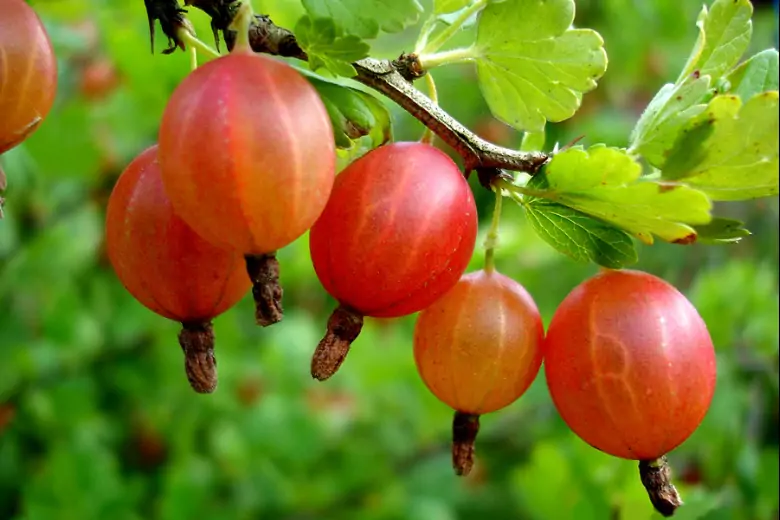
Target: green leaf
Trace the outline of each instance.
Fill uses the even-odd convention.
[[[731,95],[717,96],[710,103],[706,111],[693,121],[680,137],[662,172],[662,177],[667,180],[680,181],[704,191],[714,200],[741,200],[778,195],[778,151],[779,147],[778,116],[778,91],[769,91],[754,96],[743,105],[739,97]]]
[[[524,207],[530,223],[539,236],[559,251],[577,261],[586,262],[592,261],[607,268],[617,269],[637,262],[638,258],[633,241],[628,234],[610,224],[594,218],[574,209],[545,199],[534,197],[527,197]],[[543,176],[536,176],[535,179],[543,179]],[[536,184],[532,181],[529,186]]]
[[[774,49],[767,49],[756,54],[732,71],[728,76],[728,80],[731,84],[731,92],[741,98],[744,102],[763,91],[778,90],[779,69],[778,64],[778,51]]]
[[[522,151],[538,151],[543,150],[546,140],[546,134],[545,130],[540,132],[526,132],[524,133],[520,149]]]
[[[303,0],[303,5],[312,18],[324,18],[332,20],[346,35],[352,35],[365,39],[377,38],[380,30],[389,33],[396,33],[417,22],[423,10],[422,5],[416,0]]]
[[[436,15],[451,13],[459,10],[469,5],[472,2],[469,0],[434,0],[434,11]]]
[[[311,69],[315,71],[322,68],[326,68],[336,76],[352,77],[356,75],[356,71],[350,63],[368,56],[370,46],[356,36],[343,36],[332,20],[327,18],[318,18],[313,20],[308,17],[302,17],[296,25],[295,34],[298,42],[309,58],[308,62]]]
[[[665,163],[667,155],[674,145],[684,126],[706,109],[708,99],[712,96],[709,76],[703,76],[693,81],[680,85],[667,84],[660,89],[643,113],[632,132],[630,151],[639,153],[652,165],[659,168]]]
[[[730,219],[715,216],[709,224],[703,225],[695,226],[698,236],[698,241],[704,243],[720,244],[727,243],[734,243],[738,242],[743,238],[751,235],[751,232],[743,227],[744,223],[738,220]]]
[[[701,75],[709,75],[716,79],[724,75],[738,63],[740,58],[748,47],[752,34],[752,24],[751,20],[753,9],[750,0],[715,0],[709,12],[705,5],[702,10],[697,21],[700,33],[694,52],[683,70],[678,83],[682,81],[696,71]]]
[[[596,82],[607,69],[607,57],[601,36],[591,29],[571,29],[575,13],[574,0],[508,0],[504,2],[489,4],[481,14],[478,24],[477,40],[473,50],[476,61],[480,88],[491,110],[496,117],[519,130],[542,131],[546,121],[559,122],[569,118],[578,110],[583,94],[595,88]]]
[[[354,141],[365,136],[369,136],[372,148],[382,145],[392,139],[392,124],[391,115],[385,104],[375,96],[361,90],[336,83],[328,80],[308,71],[300,70],[317,90],[325,105],[332,122],[337,146],[346,149],[351,148],[355,145]]]
[[[653,234],[668,242],[689,243],[695,240],[696,232],[691,226],[710,222],[711,203],[705,194],[687,186],[673,185],[640,178],[641,166],[623,150],[596,145],[586,151],[581,147],[574,147],[555,155],[546,168],[545,174],[549,185],[549,190],[539,195],[615,225],[629,232],[645,243],[653,244]]]

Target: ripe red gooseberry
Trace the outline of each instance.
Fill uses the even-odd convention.
[[[214,244],[233,249],[246,256],[248,274],[254,283],[253,293],[257,302],[256,320],[263,326],[282,320],[281,289],[278,285],[278,265],[274,253],[301,236],[312,226],[326,205],[335,177],[335,147],[332,126],[324,105],[314,87],[290,66],[274,58],[254,53],[245,46],[236,46],[231,53],[202,65],[185,78],[175,90],[164,111],[159,134],[159,153],[163,182],[176,212],[201,236]]]
[[[398,317],[420,311],[438,299],[458,281],[472,256],[477,234],[477,210],[469,185],[454,162],[444,153],[433,146],[419,142],[400,142],[380,146],[355,161],[339,174],[327,206],[310,232],[310,251],[316,274],[323,286],[340,304],[329,320],[327,334],[316,350],[312,362],[312,376],[320,380],[326,379],[335,373],[360,330],[364,316],[381,317]]]
[[[35,131],[48,114],[54,102],[57,86],[57,65],[53,49],[47,32],[36,12],[22,0],[3,0],[0,4],[0,155],[22,142]]]
[[[115,66],[109,58],[101,57],[85,63],[81,72],[79,88],[82,95],[88,100],[93,101],[97,101],[106,97],[116,89],[120,82],[120,79]]]
[[[545,371],[550,394],[560,415],[576,435],[599,450],[621,458],[643,461],[640,470],[658,466],[656,461],[685,441],[696,429],[704,418],[713,397],[716,380],[716,361],[713,345],[705,323],[691,303],[672,285],[651,274],[630,270],[606,270],[577,286],[558,307],[549,326],[544,345]]]
[[[414,333],[414,355],[417,369],[425,385],[436,397],[456,411],[453,423],[453,464],[458,475],[468,474],[473,464],[473,451],[480,415],[499,410],[512,403],[525,393],[538,374],[542,361],[542,346],[544,331],[541,316],[533,299],[519,283],[494,270],[481,270],[465,275],[443,296],[419,314]]]
[[[217,385],[216,364],[213,352],[214,339],[211,320],[236,304],[248,291],[250,283],[245,274],[243,259],[239,253],[212,245],[198,235],[175,213],[164,189],[157,159],[157,146],[153,145],[137,156],[121,174],[109,198],[106,219],[106,246],[109,259],[118,277],[128,291],[142,304],[160,316],[182,323],[183,327],[178,339],[185,354],[185,369],[192,388],[201,393],[211,393]]]

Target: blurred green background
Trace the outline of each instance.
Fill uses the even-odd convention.
[[[570,433],[553,408],[541,374],[527,394],[505,410],[483,417],[475,472],[465,480],[453,476],[449,456],[451,411],[427,392],[416,373],[411,352],[413,318],[369,321],[338,375],[323,385],[309,377],[309,360],[334,305],[314,276],[306,236],[280,252],[286,311],[284,322],[264,330],[254,326],[250,298],[215,321],[220,384],[215,395],[195,395],[183,374],[183,357],[176,339],[179,326],[150,313],[125,292],[106,261],[102,235],[105,204],[116,177],[135,155],[154,141],[165,101],[189,68],[187,54],[159,55],[166,42],[158,28],[156,55],[151,54],[142,0],[37,0],[32,3],[50,31],[61,69],[56,107],[33,137],[0,159],[8,176],[5,215],[0,230],[0,519],[384,519],[656,519],[637,476],[636,463],[612,458],[591,448]],[[775,198],[718,208],[727,216],[744,219],[755,234],[736,246],[657,246],[641,248],[641,268],[668,279],[688,295],[708,323],[717,349],[719,380],[711,410],[698,431],[670,456],[685,505],[676,519],[778,519],[778,204]],[[593,27],[603,34],[610,59],[609,71],[572,120],[548,128],[547,148],[584,134],[584,143],[623,145],[639,113],[662,83],[675,79],[694,41],[699,0],[578,0],[577,25]],[[532,292],[547,324],[556,306],[573,287],[597,270],[565,258],[534,236],[519,208],[506,204],[497,266]],[[497,143],[518,147],[520,136],[491,118],[479,94],[472,66],[435,70],[442,105],[469,126]],[[753,52],[776,45],[777,16],[769,2],[755,2]],[[292,27],[301,11],[297,1],[254,0],[255,11],[271,14],[276,23]],[[414,46],[414,29],[375,41],[373,54],[391,58]],[[423,127],[394,107],[396,139],[419,139]],[[483,233],[492,197],[471,179],[480,204]],[[210,42],[207,16],[191,9],[199,35]],[[478,249],[471,268],[478,268],[483,260]]]

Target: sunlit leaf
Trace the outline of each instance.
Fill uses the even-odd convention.
[[[471,0],[434,0],[434,12],[437,14],[445,14],[454,12],[459,10],[467,6],[471,3]]]
[[[607,59],[601,35],[589,29],[571,29],[575,11],[574,0],[509,0],[488,5],[480,16],[474,55],[476,61],[480,87],[491,110],[496,117],[520,130],[543,131],[546,121],[558,122],[570,118],[579,108],[583,94],[595,88],[596,82],[606,71]]]
[[[706,103],[711,94],[709,76],[704,76],[681,86],[667,84],[659,91],[643,113],[633,131],[631,138],[631,150],[641,154],[653,166],[660,167],[665,163],[667,154],[674,144],[683,127],[691,120],[706,109]]]
[[[544,197],[615,225],[631,233],[645,243],[653,243],[653,234],[666,241],[685,244],[695,240],[696,234],[692,226],[710,222],[711,202],[704,193],[685,186],[671,185],[640,178],[641,166],[623,150],[596,145],[586,151],[581,147],[575,147],[557,154],[550,162],[545,173],[549,186],[549,196]]]
[[[323,18],[312,19],[308,17],[302,17],[296,26],[295,31],[297,40],[301,47],[307,54],[310,68],[315,71],[324,67],[337,76],[351,77],[356,75],[356,71],[351,63],[366,57],[370,49],[369,45],[362,41],[359,37],[351,35],[343,36],[331,19]]]
[[[729,74],[728,79],[731,85],[731,92],[741,98],[744,102],[763,91],[778,90],[779,82],[778,51],[774,49],[768,49],[758,53],[743,63]]]
[[[415,23],[423,11],[422,5],[416,0],[303,0],[303,4],[312,18],[324,18],[331,19],[346,34],[368,39],[377,37],[379,30],[390,33],[396,33]]]
[[[638,259],[633,240],[628,234],[612,225],[589,216],[572,208],[541,198],[527,197],[524,205],[529,221],[537,233],[554,248],[577,261],[584,262],[591,261],[605,267],[616,269],[635,263]],[[539,181],[529,183],[533,188],[545,183],[544,176],[536,176]]]
[[[662,172],[664,179],[675,181],[680,180],[705,192],[714,200],[741,200],[774,195],[778,195],[778,151],[779,147],[778,114],[778,91],[770,91],[755,96],[743,104],[737,96],[727,95],[714,98],[704,113],[700,115],[682,135]]]
[[[753,8],[750,0],[715,0],[708,11],[706,5],[700,13],[697,25],[700,30],[699,39],[695,50],[682,72],[680,80],[696,72],[701,75],[708,75],[716,79],[724,75],[739,62],[740,58],[748,47],[752,33],[752,24],[751,19]]]

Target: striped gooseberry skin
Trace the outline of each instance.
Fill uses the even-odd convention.
[[[617,457],[635,460],[654,460],[680,445],[695,431],[705,416],[713,397],[716,380],[716,361],[713,345],[705,324],[692,304],[674,287],[665,281],[648,273],[631,270],[603,271],[579,285],[560,304],[548,328],[544,349],[546,378],[551,397],[562,418],[579,437],[596,448]]]
[[[175,214],[163,186],[155,145],[147,149],[134,159],[121,174],[109,198],[106,220],[107,253],[114,270],[125,287],[140,303],[159,315],[182,323],[208,321],[232,307],[247,293],[251,284],[246,275],[243,256],[237,252],[217,247],[203,239]]]
[[[22,142],[32,134],[46,117],[54,103],[57,87],[57,64],[51,42],[47,32],[35,11],[22,0],[1,0],[0,5],[0,155]]]
[[[344,306],[364,316],[397,317],[420,311],[435,301],[458,281],[472,256],[477,234],[477,210],[469,185],[454,162],[444,153],[433,146],[419,142],[399,142],[380,146],[355,161],[338,175],[328,205],[310,232],[310,251],[316,273],[324,288]]]
[[[541,366],[544,331],[541,317],[535,302],[522,285],[497,271],[480,270],[463,276],[453,288],[419,314],[414,333],[414,356],[418,372],[428,389],[440,400],[458,412],[480,415],[504,408],[522,396],[536,378]]]
[[[324,105],[314,87],[290,66],[276,59],[241,49],[236,49],[229,54],[202,65],[185,78],[172,95],[164,112],[159,133],[159,152],[163,181],[176,211],[199,234],[213,243],[232,248],[246,255],[262,255],[286,246],[305,233],[314,223],[326,204],[334,182],[336,158],[333,130]]]

